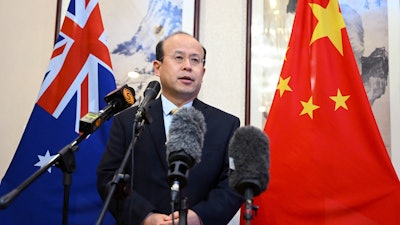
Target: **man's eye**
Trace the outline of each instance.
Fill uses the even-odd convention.
[[[178,61],[183,61],[184,57],[182,56],[175,56],[175,60]]]
[[[200,63],[200,59],[195,57],[194,57],[190,59],[191,62],[196,64]]]

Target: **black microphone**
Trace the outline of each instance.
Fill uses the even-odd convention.
[[[270,162],[269,143],[268,138],[262,130],[252,126],[245,126],[237,129],[231,139],[229,145],[229,152],[230,166],[229,183],[230,187],[234,189],[245,198],[245,203],[246,203],[244,215],[245,219],[248,220],[252,219],[253,201],[253,197],[257,196],[266,190],[269,179],[269,166]]]
[[[81,133],[88,134],[92,133],[102,125],[105,121],[110,119],[113,115],[129,107],[135,103],[135,93],[134,89],[125,84],[124,86],[111,92],[104,97],[104,99],[107,104],[103,109],[99,111],[99,113],[90,112],[80,119],[79,130]]]
[[[174,114],[170,126],[166,144],[166,154],[169,167],[167,181],[171,188],[171,195],[172,201],[175,201],[179,191],[186,186],[189,172],[190,169],[201,161],[201,153],[203,145],[206,128],[205,120],[203,114],[199,111],[192,107],[184,107]]]
[[[144,92],[144,96],[143,101],[139,104],[138,109],[136,113],[136,117],[135,118],[137,122],[141,122],[144,117],[146,120],[150,120],[146,112],[147,112],[149,103],[150,102],[156,98],[159,93],[161,89],[161,86],[159,82],[157,81],[151,81],[146,88]]]

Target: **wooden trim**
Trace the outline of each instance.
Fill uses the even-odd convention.
[[[194,0],[194,28],[193,35],[198,41],[199,39],[199,31],[200,15],[200,0]]]
[[[250,123],[250,118],[251,96],[251,42],[252,38],[251,34],[252,16],[252,0],[247,0],[246,31],[246,61],[245,88],[245,125],[249,125]]]

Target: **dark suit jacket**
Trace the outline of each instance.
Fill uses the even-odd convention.
[[[238,118],[224,112],[195,99],[192,106],[204,114],[207,129],[204,139],[201,162],[189,171],[188,182],[182,193],[188,198],[189,208],[196,212],[205,225],[218,225],[227,224],[240,207],[243,201],[242,197],[237,194],[229,187],[228,176],[229,165],[228,161],[228,147],[229,141],[234,132],[241,124]],[[156,212],[167,214],[171,214],[171,207],[170,203],[171,193],[170,187],[167,182],[168,167],[165,144],[166,140],[163,118],[161,98],[151,101],[148,112],[152,119],[152,123],[145,126],[137,140],[134,150],[134,159],[133,192],[123,200],[113,200],[109,208],[119,224],[128,224],[129,202],[132,198],[133,204],[131,211],[132,221],[131,225],[140,225],[149,213]],[[115,116],[108,144],[97,170],[98,180],[98,190],[103,199],[107,196],[107,185],[120,165],[132,138],[133,122],[137,108],[135,107],[124,111]],[[125,172],[130,174],[131,168],[131,160],[129,160]]]

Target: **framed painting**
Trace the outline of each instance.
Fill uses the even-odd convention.
[[[278,81],[290,36],[296,8],[297,0],[276,1],[272,0],[255,1],[249,0],[247,2],[249,15],[248,20],[248,27],[247,31],[249,42],[246,74],[247,78],[246,123],[263,128],[271,105]],[[391,124],[390,117],[391,107],[390,96],[395,91],[399,92],[399,86],[395,90],[389,89],[389,63],[391,58],[395,56],[396,51],[392,51],[393,56],[389,57],[389,28],[389,13],[399,14],[397,5],[397,12],[388,12],[388,0],[339,0],[340,7],[342,12],[356,61],[359,68],[366,92],[387,150],[391,153]],[[394,76],[399,74],[390,74]]]
[[[134,88],[136,92],[137,100],[141,100],[142,93],[146,87],[148,82],[158,79],[153,73],[152,61],[155,59],[155,47],[159,40],[176,31],[181,30],[192,34],[198,38],[199,20],[199,5],[198,0],[140,0],[129,0],[105,1],[99,0],[100,6],[114,70],[114,74],[116,78],[117,86],[127,84]]]
[[[152,62],[155,58],[155,47],[159,40],[178,30],[188,32],[198,39],[199,35],[199,0],[119,0],[115,1],[99,0],[99,4],[109,50],[111,55],[112,64],[117,87],[127,84],[135,89],[136,93],[137,102],[141,100],[144,89],[150,81],[158,79],[153,73]],[[58,0],[59,4],[57,16],[58,20],[56,27],[57,34],[65,12],[70,0]]]

